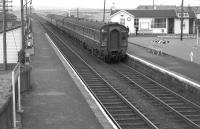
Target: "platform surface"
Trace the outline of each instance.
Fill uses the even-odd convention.
[[[163,50],[164,55],[158,55],[154,54],[147,49],[150,44],[151,46],[151,41],[157,39],[154,37],[130,37],[129,40],[128,53],[142,58],[154,64],[162,67],[173,72],[177,73],[186,78],[196,82],[199,84],[200,84],[200,64],[198,64],[200,56],[200,53],[194,53],[196,54],[195,56],[199,56],[197,59],[197,57],[195,58],[196,60],[198,62],[191,62],[189,57],[187,57],[187,56],[191,50],[192,50],[195,43],[194,43],[193,39],[184,39],[183,42],[178,42],[179,39],[176,39],[170,42]],[[191,43],[191,45],[189,41],[193,41]]]
[[[77,87],[57,56],[50,45],[44,34],[44,31],[40,24],[34,19],[33,22],[33,28],[35,43],[35,55],[31,59],[32,72],[31,73],[31,84],[33,88],[29,92],[23,93],[22,102],[23,107],[24,111],[22,121],[24,129],[102,129],[102,126],[90,108],[88,104]]]

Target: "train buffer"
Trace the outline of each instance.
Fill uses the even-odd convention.
[[[161,55],[163,54],[163,50],[169,42],[168,40],[160,39],[159,40],[155,40],[151,41],[151,43],[148,47],[148,51],[154,53],[152,54]]]

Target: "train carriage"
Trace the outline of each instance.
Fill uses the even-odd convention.
[[[59,15],[58,15],[51,14],[47,15],[46,20],[55,26],[67,33],[71,36],[79,40],[83,46],[83,47],[88,49],[91,53],[103,59],[108,62],[112,60],[119,60],[126,57],[126,53],[128,44],[128,31],[126,27],[120,24],[116,23],[108,23],[93,21],[91,21],[80,19],[70,17],[66,17]]]

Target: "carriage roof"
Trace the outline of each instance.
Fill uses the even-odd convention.
[[[67,17],[61,15],[49,14],[46,16],[56,20],[61,21],[68,22],[66,21],[80,25],[85,26],[89,28],[95,29],[99,30],[105,26],[116,24],[119,24],[117,23],[111,23],[113,22],[108,23],[97,21],[93,21],[85,19],[80,18],[78,19],[79,18]]]

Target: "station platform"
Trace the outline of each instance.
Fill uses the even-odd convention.
[[[31,57],[31,61],[30,65],[32,66],[31,79],[31,83],[32,89],[28,92],[23,93],[22,100],[22,105],[24,111],[22,115],[22,123],[23,129],[100,129],[105,128],[106,123],[100,122],[96,112],[95,114],[91,107],[91,106],[95,107],[95,104],[89,105],[87,101],[84,98],[81,91],[80,91],[59,59],[55,53],[49,42],[45,36],[45,32],[39,22],[33,19],[33,29],[35,44],[35,56]]]
[[[162,55],[152,54],[154,53],[150,52],[148,47],[150,42],[150,40],[145,40],[148,42],[143,42],[141,41],[145,41],[141,39],[144,37],[139,37],[142,38],[138,40],[133,38],[129,38],[128,51],[128,52],[130,55],[134,55],[138,57],[140,57],[149,62],[167,70],[172,72],[176,73],[182,77],[190,80],[198,84],[200,84],[200,65],[198,64],[182,58],[175,56],[177,51],[181,51],[180,48],[173,50],[175,52],[168,51],[164,51]],[[184,44],[181,46],[184,47],[189,47],[187,46],[183,46]],[[181,56],[181,54],[178,55]],[[199,55],[200,57],[200,54]]]

